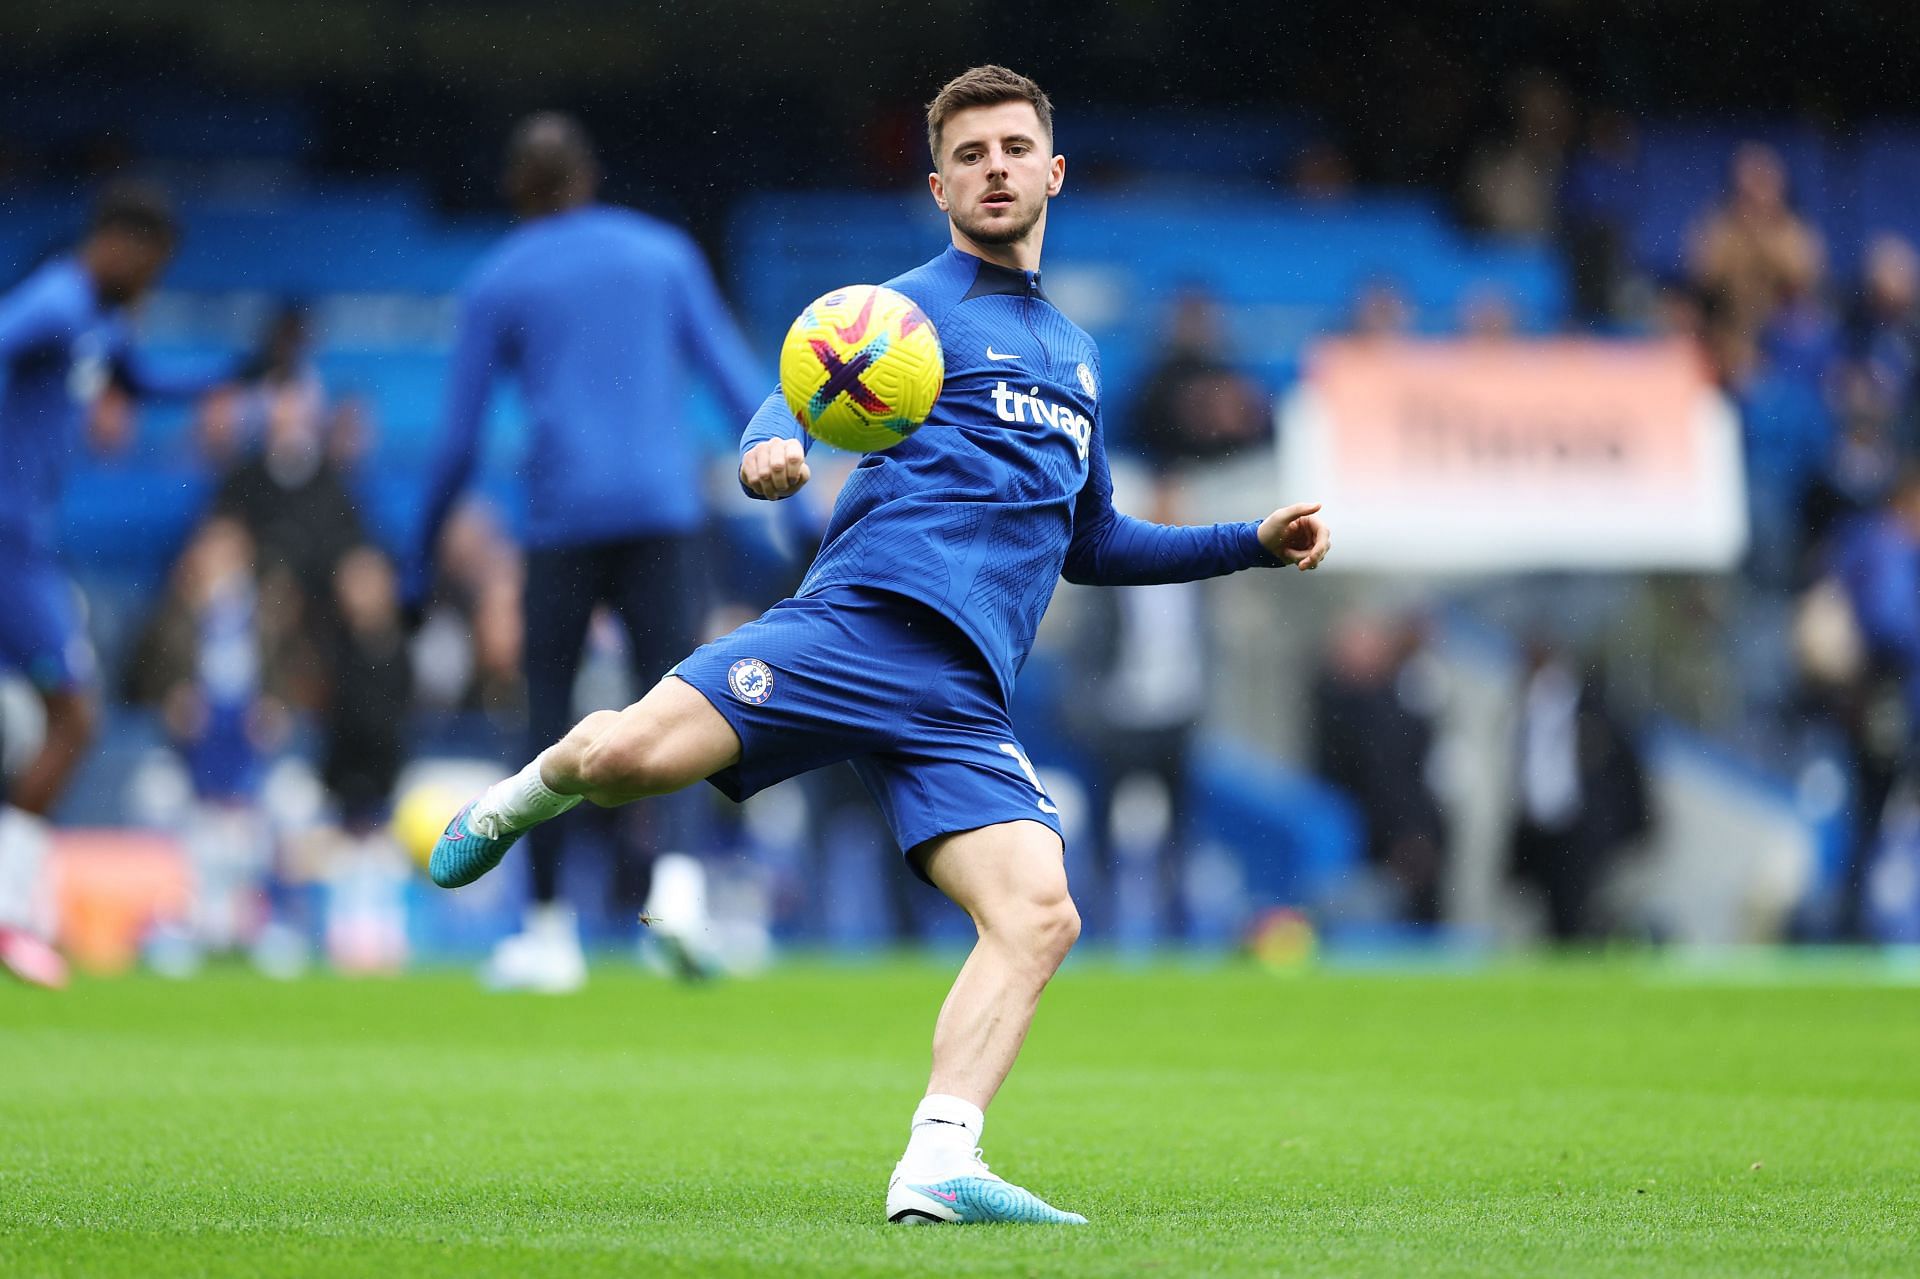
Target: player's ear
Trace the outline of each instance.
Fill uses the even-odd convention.
[[[1059,194],[1063,186],[1066,162],[1064,155],[1057,154],[1052,157],[1047,189],[1047,193],[1050,198]]]
[[[944,194],[944,189],[941,177],[937,170],[929,173],[928,178],[930,190],[935,203],[940,210],[944,212],[948,211],[948,204]]]

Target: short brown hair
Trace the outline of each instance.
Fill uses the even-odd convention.
[[[942,134],[946,121],[953,113],[967,108],[996,105],[1007,101],[1024,101],[1032,106],[1050,145],[1053,131],[1051,100],[1035,81],[1000,65],[988,64],[968,69],[946,83],[927,106],[928,145],[936,169],[939,165]]]

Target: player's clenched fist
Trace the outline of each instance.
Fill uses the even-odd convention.
[[[1320,503],[1300,503],[1275,511],[1260,524],[1256,534],[1263,546],[1284,563],[1306,571],[1316,568],[1330,550],[1331,534],[1324,520],[1318,518]]]
[[[750,491],[763,498],[776,499],[788,496],[804,485],[811,476],[804,447],[800,439],[781,439],[775,438],[758,443],[744,455],[740,472],[741,481]]]

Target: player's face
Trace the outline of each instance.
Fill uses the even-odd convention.
[[[107,231],[99,233],[99,246],[92,258],[96,271],[96,285],[103,299],[112,305],[127,305],[139,301],[156,283],[172,255],[171,239],[129,232]]]
[[[1007,246],[1029,239],[1043,218],[1048,199],[1059,192],[1064,178],[1065,158],[1050,153],[1050,142],[1032,106],[1022,100],[956,111],[945,123],[939,167],[929,178],[934,199],[962,234],[979,246]]]

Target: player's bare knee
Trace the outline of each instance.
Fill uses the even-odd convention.
[[[577,767],[578,776],[588,798],[600,805],[621,803],[645,794],[642,766],[637,749],[618,732],[606,731],[595,736],[581,751]]]
[[[619,723],[620,713],[612,710],[598,710],[588,714],[573,727],[562,740],[561,747],[581,754],[597,740],[608,733]]]
[[[1047,965],[1049,972],[1058,967],[1077,940],[1081,931],[1081,918],[1071,898],[1064,896],[1046,908],[1038,922],[1036,932],[1039,945],[1038,958]]]
[[[1039,982],[1044,983],[1064,959],[1080,934],[1081,922],[1077,909],[1063,888],[1059,891],[1019,897],[982,916],[979,920],[982,933],[995,935],[1024,967],[1028,967]]]

